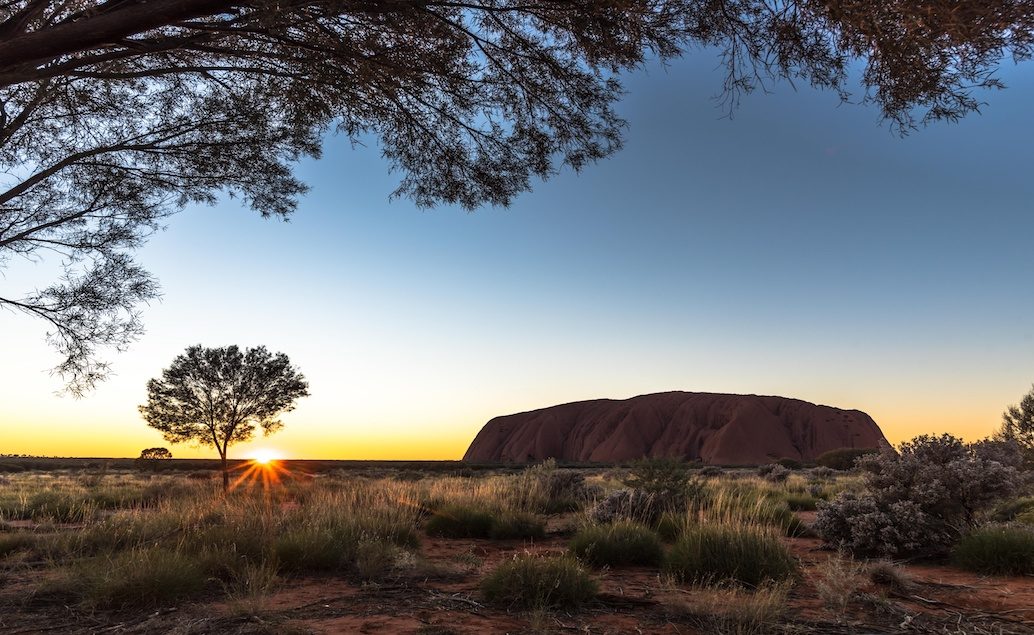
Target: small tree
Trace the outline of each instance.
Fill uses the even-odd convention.
[[[1003,414],[1001,427],[995,436],[996,440],[1012,442],[1019,446],[1025,457],[1028,467],[1034,462],[1034,385],[1031,390],[1023,397],[1018,405],[1009,406]]]
[[[158,465],[161,460],[172,459],[172,454],[168,449],[161,447],[155,448],[149,448],[142,450],[136,462],[141,468],[148,468],[153,471],[157,471]]]
[[[272,354],[264,347],[250,348],[243,352],[236,346],[209,349],[196,344],[175,358],[169,368],[163,370],[161,378],[150,380],[147,385],[148,402],[138,408],[148,425],[160,431],[169,443],[191,442],[214,445],[221,459],[224,490],[229,488],[227,450],[230,445],[252,439],[257,426],[261,427],[265,436],[280,429],[283,425],[276,417],[281,413],[293,410],[296,399],[309,395],[307,382],[283,353]]]

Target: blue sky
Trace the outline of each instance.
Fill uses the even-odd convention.
[[[0,369],[9,452],[128,455],[162,441],[136,414],[146,382],[189,343],[263,345],[288,353],[311,380],[313,395],[288,416],[284,432],[241,448],[274,447],[289,456],[360,458],[458,458],[480,426],[492,416],[569,401],[677,389],[785,395],[870,412],[894,443],[922,432],[951,431],[973,439],[990,433],[1005,406],[1018,400],[1034,380],[1034,300],[1028,292],[1034,263],[1031,179],[1034,130],[1027,122],[1034,84],[1029,65],[1001,69],[1008,90],[987,95],[988,107],[958,124],[935,124],[902,139],[881,123],[874,108],[839,103],[835,95],[781,84],[746,97],[730,120],[713,99],[723,80],[713,52],[700,50],[670,65],[628,76],[620,112],[630,122],[622,152],[577,174],[567,169],[505,208],[417,210],[408,200],[388,200],[398,180],[379,155],[374,138],[358,149],[341,139],[329,139],[323,160],[302,162],[297,173],[312,187],[290,224],[263,220],[232,202],[186,210],[139,254],[163,284],[164,299],[146,311],[148,334],[129,352],[114,358],[118,375],[85,400],[55,397],[58,381],[43,372],[55,358],[41,341],[42,325],[18,316],[0,315],[15,362]],[[12,286],[38,275],[22,266],[5,281]],[[172,448],[176,456],[207,455],[208,451]]]

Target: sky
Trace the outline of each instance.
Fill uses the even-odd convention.
[[[247,457],[264,448],[291,458],[390,459],[458,459],[489,418],[570,401],[675,390],[781,395],[870,413],[893,444],[923,433],[949,432],[974,441],[993,432],[1006,405],[1018,402],[1034,380],[1034,295],[1030,293],[1034,140],[1028,109],[1034,95],[1032,66],[1005,66],[999,75],[1010,88],[988,96],[984,113],[898,137],[871,107],[840,103],[834,94],[781,84],[746,97],[730,119],[714,99],[723,82],[715,53],[706,50],[624,77],[627,94],[618,109],[629,122],[623,151],[578,173],[566,170],[504,208],[419,210],[409,200],[388,198],[399,178],[380,157],[375,138],[356,148],[343,138],[328,138],[322,160],[301,162],[296,172],[311,188],[290,223],[262,219],[233,201],[185,210],[138,252],[139,260],[162,281],[163,298],[145,309],[146,335],[126,353],[110,356],[116,375],[82,400],[56,394],[62,383],[46,371],[59,360],[43,340],[43,323],[0,311],[0,452],[55,456],[136,456],[143,447],[168,446],[176,457],[216,456],[213,449],[167,444],[138,415],[146,384],[190,344],[262,346],[286,353],[309,379],[311,395],[285,416],[282,432],[231,448],[230,457]],[[3,296],[48,272],[47,263],[14,267],[0,282]]]

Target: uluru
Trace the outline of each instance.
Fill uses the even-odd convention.
[[[471,462],[526,462],[554,458],[561,461],[609,463],[649,457],[677,457],[722,465],[746,465],[767,463],[784,457],[808,462],[827,451],[842,448],[884,448],[890,446],[876,422],[867,414],[858,410],[846,410],[787,397],[684,392],[665,392],[638,396],[623,400],[601,399],[569,403],[491,419],[476,436],[463,458]]]

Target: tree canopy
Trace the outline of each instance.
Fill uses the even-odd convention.
[[[1012,442],[1022,449],[1028,464],[1034,467],[1034,385],[1022,398],[1018,404],[1009,406],[1003,413],[1001,427],[994,437],[1000,440]]]
[[[237,196],[263,216],[287,218],[306,189],[290,169],[301,156],[319,156],[323,138],[332,133],[354,141],[373,135],[401,179],[395,193],[419,204],[502,205],[564,166],[579,169],[620,149],[624,124],[613,108],[622,91],[617,74],[654,58],[667,59],[697,45],[717,48],[725,64],[724,95],[731,106],[741,94],[780,78],[798,79],[850,98],[849,71],[857,59],[863,68],[861,101],[873,102],[900,131],[935,119],[957,119],[981,106],[973,89],[1000,87],[994,71],[1005,55],[1024,60],[1031,52],[1034,0],[991,0],[984,2],[832,0],[572,0],[401,2],[394,0],[0,0],[0,269],[14,256],[36,259],[55,251],[64,263],[65,275],[51,286],[22,295],[0,294],[0,305],[44,319],[63,360],[57,369],[74,393],[86,390],[108,373],[100,349],[122,349],[142,333],[139,306],[158,295],[157,282],[132,259],[132,252],[173,213],[190,203],[213,203],[221,195]]]
[[[249,348],[242,352],[237,346],[210,348],[194,345],[176,357],[160,378],[150,380],[147,385],[148,402],[138,408],[149,426],[161,432],[169,443],[190,443],[214,446],[222,460],[224,487],[228,485],[227,452],[230,445],[251,440],[259,427],[266,436],[282,429],[282,423],[277,417],[282,413],[293,410],[297,400],[309,394],[307,381],[283,353],[272,354],[264,347]]]

